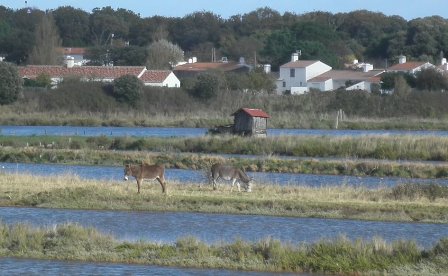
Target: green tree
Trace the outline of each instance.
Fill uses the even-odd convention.
[[[429,69],[424,69],[416,73],[416,80],[417,88],[421,90],[435,91],[436,90],[448,89],[448,80],[447,76],[437,71],[436,69],[428,68]]]
[[[199,99],[206,100],[210,99],[216,96],[219,90],[219,86],[220,84],[219,79],[216,75],[208,73],[204,73],[199,75],[198,75],[195,82],[193,86],[189,91],[190,94],[194,97]]]
[[[119,47],[111,49],[111,57],[110,57],[113,62],[114,66],[140,66],[145,65],[147,58],[147,50],[145,47],[135,46],[129,46],[127,47]]]
[[[85,46],[89,44],[90,35],[89,30],[89,14],[85,11],[68,6],[63,6],[65,7],[60,7],[53,11],[55,22],[59,30],[61,37],[62,41],[62,45],[69,47],[81,47]]]
[[[17,70],[16,66],[9,63],[4,62],[0,62],[0,104],[2,105],[9,104],[15,102],[18,98],[22,90],[22,81]]]
[[[172,43],[166,40],[161,40],[151,44],[148,48],[148,54],[147,67],[153,69],[171,69],[173,65],[178,62],[183,60],[183,51],[179,46]]]
[[[61,40],[59,36],[58,31],[53,18],[52,13],[48,13],[42,17],[40,22],[36,29],[35,34],[35,45],[29,57],[29,63],[39,65],[57,65],[62,63],[61,54],[58,49],[61,45]]]
[[[132,75],[125,75],[114,80],[113,85],[113,90],[112,94],[117,101],[127,103],[135,106],[138,102],[141,96],[143,88],[143,83],[136,76]]]

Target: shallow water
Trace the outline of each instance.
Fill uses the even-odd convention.
[[[90,226],[98,229],[102,232],[112,235],[120,240],[133,241],[143,240],[164,243],[173,243],[180,238],[190,236],[195,237],[207,243],[231,242],[239,238],[249,241],[258,241],[269,237],[293,244],[317,242],[322,239],[332,239],[343,235],[351,239],[362,239],[369,240],[375,237],[381,237],[387,241],[406,240],[415,240],[422,248],[431,246],[440,239],[448,236],[448,225],[443,224],[386,222],[328,219],[278,217],[272,216],[212,214],[181,212],[149,212],[76,210],[29,208],[0,207],[0,220],[7,224],[24,223],[39,226],[52,226],[69,222],[76,223],[83,226]]]
[[[243,272],[227,270],[213,269],[198,269],[144,265],[121,264],[111,263],[99,263],[77,262],[67,261],[45,260],[6,258],[0,258],[0,275],[160,275],[187,276],[216,275],[225,276],[240,275],[242,274],[252,276],[265,276],[278,275],[273,273],[249,272],[245,271]],[[281,275],[296,275],[294,274],[282,273]],[[305,276],[309,274],[299,274]]]
[[[177,128],[155,127],[99,127],[55,126],[0,126],[0,135],[11,136],[31,136],[35,135],[64,136],[110,136],[114,137],[121,136],[150,137],[193,137],[204,136],[207,132],[207,128]],[[267,129],[268,136],[304,136],[308,135],[319,136],[355,136],[378,135],[401,135],[424,136],[448,136],[448,131],[434,131],[416,130],[412,131],[406,130],[337,130],[315,129]]]
[[[282,173],[248,172],[248,175],[254,178],[256,185],[265,183],[279,185],[283,186],[288,185],[298,185],[315,187],[328,186],[338,186],[345,185],[357,187],[361,186],[369,188],[387,187],[391,187],[401,183],[437,183],[443,185],[448,185],[448,178],[430,179],[416,179],[389,177],[362,177],[334,175],[322,175],[304,174]],[[123,167],[113,166],[92,166],[72,165],[50,164],[14,163],[0,163],[0,172],[15,173],[24,173],[36,175],[49,176],[69,174],[76,175],[84,179],[104,180],[114,182],[123,182]],[[206,170],[202,171],[178,169],[166,169],[166,180],[179,182],[207,184],[209,182]],[[135,181],[131,179],[127,184],[135,185]],[[229,182],[221,181],[224,184]]]

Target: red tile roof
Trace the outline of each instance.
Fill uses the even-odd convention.
[[[242,108],[231,114],[234,115],[242,111],[248,114],[249,116],[254,117],[270,118],[270,116],[262,110],[260,109],[259,109]]]
[[[140,78],[143,82],[148,83],[161,83],[168,77],[171,72],[172,71],[164,70],[146,70]]]
[[[280,67],[285,68],[304,68],[309,66],[313,64],[319,62],[316,60],[299,60],[294,62],[292,61],[287,63],[280,66]]]
[[[19,67],[19,73],[22,78],[28,78],[33,79],[42,74],[47,74],[54,78],[59,78],[67,76],[75,76],[91,78],[110,79],[114,79],[126,75],[132,75],[139,76],[140,72],[141,74],[145,68],[144,66],[78,66],[70,68],[63,66],[37,65],[30,65],[23,67]]]
[[[367,72],[348,70],[331,70],[329,71],[324,73],[309,80],[307,81],[310,82],[320,82],[332,79],[335,80],[344,80],[363,81],[380,74],[385,70],[371,70]]]
[[[405,62],[407,63],[397,64],[392,66],[388,68],[387,69],[387,70],[394,71],[409,71],[417,68],[427,63],[428,62]]]

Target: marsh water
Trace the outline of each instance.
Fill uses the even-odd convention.
[[[370,240],[374,237],[380,237],[387,241],[406,240],[415,240],[420,247],[430,247],[440,239],[448,236],[448,225],[444,224],[420,223],[408,223],[311,218],[298,218],[252,215],[207,214],[203,213],[177,212],[151,212],[78,210],[54,209],[0,207],[0,220],[4,223],[9,224],[24,223],[37,226],[53,227],[55,225],[66,223],[75,223],[87,227],[93,227],[120,240],[131,241],[145,240],[161,243],[173,243],[180,238],[192,236],[211,244],[234,241],[239,238],[249,241],[257,241],[270,237],[290,244],[310,243],[325,239],[333,239],[342,235],[352,239],[359,239]]]
[[[256,184],[271,184],[284,186],[287,185],[298,185],[315,187],[328,186],[336,186],[347,185],[357,187],[377,188],[380,187],[391,187],[401,183],[436,183],[442,185],[448,185],[448,178],[428,179],[417,179],[390,177],[361,177],[338,175],[326,175],[304,174],[256,172],[248,172],[248,175],[254,178]],[[18,163],[0,163],[0,172],[39,175],[43,176],[66,175],[76,175],[83,179],[102,180],[113,182],[123,182],[123,167],[113,166],[94,166],[72,165],[50,164]],[[197,183],[205,184],[209,183],[208,176],[208,172],[197,170],[175,169],[166,169],[166,180],[184,183]],[[132,181],[125,184],[136,184]]]
[[[106,127],[48,126],[8,126],[4,125],[0,127],[0,135],[9,136],[38,136],[42,135],[55,136],[110,136],[114,137],[123,136],[146,137],[197,137],[206,135],[208,129],[204,128],[178,128],[156,127]],[[448,136],[448,131],[406,130],[340,130],[318,129],[267,129],[268,136],[280,136],[284,135],[291,136],[306,136],[310,135],[317,136],[354,136],[377,135],[401,135],[424,136]]]
[[[224,276],[241,275],[243,272],[229,270],[213,269],[199,269],[172,267],[145,265],[119,264],[115,263],[95,263],[67,261],[44,260],[9,258],[0,258],[0,275],[77,275],[136,275],[191,276],[200,276],[217,275]],[[242,274],[252,276],[268,276],[279,275],[272,273],[252,272],[244,271]],[[283,273],[280,275],[297,275],[295,274]],[[299,274],[305,276],[309,274]]]

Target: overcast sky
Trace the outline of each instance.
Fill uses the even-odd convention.
[[[210,11],[224,18],[234,15],[247,13],[261,7],[268,7],[274,9],[282,14],[287,11],[299,14],[306,13],[312,11],[327,11],[332,13],[345,12],[349,12],[355,10],[364,9],[376,12],[381,12],[388,16],[393,15],[398,15],[408,20],[416,18],[437,15],[448,18],[448,0],[145,0],[117,0],[113,1],[109,0],[29,0],[25,1],[17,0],[0,0],[0,5],[14,9],[20,9],[26,7],[35,7],[42,10],[53,9],[62,6],[70,6],[90,12],[95,8],[110,6],[115,9],[120,8],[131,10],[143,17],[148,17],[156,15],[168,17],[182,17],[196,11]]]

